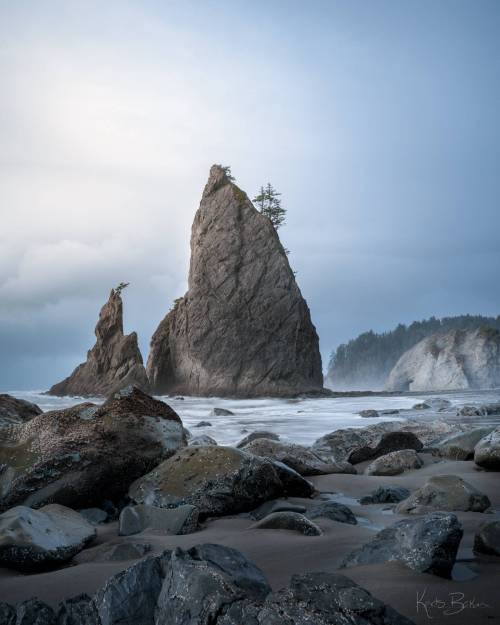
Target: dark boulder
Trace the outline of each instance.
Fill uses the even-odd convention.
[[[322,534],[321,529],[304,515],[297,512],[289,511],[272,512],[249,527],[252,529],[274,529],[295,531],[307,536],[318,536]]]
[[[260,430],[262,431],[256,431],[252,432],[239,441],[236,445],[236,448],[243,448],[252,442],[257,439],[266,439],[276,441],[280,441],[280,436],[272,432],[268,431]]]
[[[57,625],[100,625],[95,605],[89,596],[85,594],[82,594],[59,603],[56,620]]]
[[[354,525],[357,524],[356,518],[351,509],[343,504],[331,501],[328,501],[319,503],[312,506],[307,513],[307,517],[311,519],[322,518],[327,518],[341,523],[345,523]]]
[[[500,521],[497,520],[488,522],[482,525],[477,531],[474,538],[474,552],[489,554],[497,556],[500,556]]]
[[[411,492],[407,489],[402,487],[385,487],[381,486],[374,491],[369,495],[365,496],[360,499],[360,503],[364,505],[369,504],[374,504],[397,503],[409,497]]]

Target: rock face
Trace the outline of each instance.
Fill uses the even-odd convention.
[[[6,465],[0,475],[0,511],[19,504],[35,507],[54,502],[76,508],[99,507],[104,500],[118,500],[125,494],[131,482],[145,473],[186,444],[185,436],[180,418],[168,405],[149,396],[136,388],[128,388],[112,396],[101,407],[88,403],[82,404],[63,410],[44,413],[21,425],[13,426],[2,432],[4,440],[0,452],[0,464]]]
[[[223,168],[213,165],[192,227],[191,242],[191,259],[187,292],[161,322],[152,339],[147,371],[153,391],[158,394],[167,393],[244,397],[257,396],[285,396],[322,389],[323,381],[317,334],[310,317],[309,309],[299,290],[284,249],[270,220],[255,209],[246,195],[227,176]]]
[[[145,391],[149,390],[149,385],[141,354],[138,345],[136,332],[124,336],[123,329],[123,319],[122,302],[120,291],[112,289],[108,300],[101,310],[95,330],[96,342],[93,348],[87,352],[87,361],[79,365],[68,378],[52,386],[48,394],[59,396],[69,395],[86,397],[93,396],[106,396],[129,385],[134,385]]]
[[[400,521],[382,530],[370,541],[352,552],[343,562],[344,567],[392,561],[399,561],[415,571],[431,573],[443,577],[449,577],[454,564],[459,545],[463,534],[463,530],[455,515],[436,512],[420,518]]]
[[[474,452],[474,462],[479,466],[488,470],[500,471],[500,426],[479,441],[476,446]]]
[[[456,330],[443,334],[436,334],[424,339],[402,355],[390,373],[386,386],[387,391],[419,391],[469,389],[488,389],[500,386],[500,332],[490,328],[479,328],[474,330]]]
[[[6,394],[0,394],[0,428],[9,425],[22,423],[42,413],[42,411],[37,405],[27,401],[18,399]]]
[[[97,531],[80,514],[69,508],[55,504],[51,504],[36,510],[23,506],[19,506],[12,508],[0,515],[0,561],[2,565],[28,571],[60,564],[70,559],[95,537]]]
[[[293,496],[310,496],[313,491],[312,486],[293,471],[290,482],[285,483],[291,469],[281,469],[277,464],[233,448],[220,446],[215,447],[203,446],[184,449],[156,467],[153,471],[135,481],[131,486],[129,492],[130,498],[136,502],[163,507],[176,507],[183,504],[190,504],[197,507],[201,518],[209,516],[218,516],[252,510],[265,501],[285,494]]]
[[[409,498],[400,502],[396,508],[396,513],[421,514],[434,510],[457,511],[467,511],[482,512],[491,506],[490,501],[488,497],[458,476],[450,475],[431,476],[424,485],[412,493]]]

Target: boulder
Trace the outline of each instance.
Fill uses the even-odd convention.
[[[236,448],[243,448],[252,442],[257,439],[261,439],[262,438],[275,441],[280,441],[280,436],[272,432],[266,431],[254,431],[249,434],[242,439],[236,444]]]
[[[278,529],[296,531],[307,536],[318,536],[322,534],[321,529],[314,523],[302,514],[291,511],[283,511],[279,512],[274,512],[266,516],[250,526],[250,529]]]
[[[90,523],[96,525],[103,523],[108,519],[108,514],[106,511],[99,508],[87,508],[79,510],[79,513]]]
[[[214,407],[211,412],[212,417],[213,416],[234,416],[234,413],[231,411],[223,408],[215,407]]]
[[[342,563],[342,567],[381,563],[391,561],[400,561],[409,568],[418,572],[424,572],[449,578],[453,567],[458,549],[463,533],[462,528],[455,514],[435,512],[419,518],[402,520],[380,531],[371,540],[349,554]]]
[[[376,418],[380,417],[380,413],[376,410],[370,409],[366,409],[368,410],[361,410],[359,413],[360,416],[364,418]]]
[[[386,391],[417,391],[475,389],[490,389],[500,386],[500,332],[491,328],[483,328],[453,330],[446,333],[435,334],[425,338],[403,354],[390,372],[386,385]]]
[[[275,512],[285,512],[287,511],[300,513],[302,514],[306,512],[306,507],[301,505],[291,503],[285,500],[273,500],[266,502],[250,513],[251,517],[256,520],[259,520]]]
[[[38,415],[42,414],[42,410],[35,404],[24,400],[18,399],[7,394],[0,394],[0,428],[9,425],[23,423]]]
[[[11,605],[4,602],[0,602],[0,623],[3,625],[16,625],[16,612],[15,608]]]
[[[261,570],[257,567],[242,554],[234,549],[220,545],[202,544],[185,551],[178,548],[174,551],[166,568],[165,577],[157,605],[155,623],[174,625],[214,625],[224,622],[225,613],[233,607],[243,608],[242,603],[260,605],[272,590]],[[245,618],[240,624],[251,623]]]
[[[212,425],[212,423],[207,421],[201,421],[199,422],[192,427],[196,428],[207,427],[211,427]]]
[[[38,507],[48,502],[55,502],[75,508],[99,507],[104,499],[119,500],[126,492],[131,482],[147,472],[186,443],[181,420],[168,405],[147,395],[138,389],[130,387],[112,396],[100,407],[89,403],[81,404],[63,410],[44,413],[23,424],[10,427],[0,450],[0,463],[7,465],[0,475],[0,510],[19,504]]]
[[[311,519],[322,518],[327,518],[334,521],[355,525],[357,522],[356,518],[351,509],[343,504],[331,501],[327,501],[321,503],[315,504],[310,508],[306,516]]]
[[[431,406],[426,402],[419,402],[421,403],[414,404],[412,408],[412,410],[416,410],[418,411],[423,410],[427,410],[431,408]]]
[[[474,462],[479,466],[485,469],[495,471],[500,471],[500,427],[498,427],[478,442],[474,451]]]
[[[197,507],[201,518],[231,514],[252,510],[265,501],[284,495],[310,496],[313,490],[310,484],[289,468],[234,448],[222,446],[204,446],[185,448],[159,465],[151,472],[135,481],[130,487],[129,496],[134,502],[164,507],[176,507],[186,503]]]
[[[411,621],[380,601],[350,579],[342,575],[334,573],[313,572],[305,574],[292,576],[289,587],[268,595],[264,604],[255,621],[241,620],[240,624],[254,622],[260,625],[412,625]],[[238,625],[237,620],[221,622],[221,625]]]
[[[456,475],[439,475],[430,477],[426,483],[397,505],[395,511],[401,514],[422,514],[433,510],[454,511],[466,511],[483,512],[491,505],[488,497],[473,486]]]
[[[107,542],[92,548],[86,549],[75,556],[72,561],[73,564],[83,564],[93,562],[116,562],[132,560],[141,558],[151,551],[151,544],[147,543],[125,542]]]
[[[89,596],[85,594],[82,594],[69,599],[59,604],[56,619],[57,625],[100,625],[95,605]]]
[[[500,520],[495,520],[483,524],[477,531],[474,538],[474,550],[475,552],[500,556]]]
[[[369,464],[365,471],[365,475],[386,476],[397,475],[402,473],[407,470],[418,469],[423,466],[423,462],[414,449],[404,449],[392,452],[379,457]]]
[[[439,445],[437,452],[439,456],[449,458],[453,460],[468,460],[473,459],[475,448],[479,441],[489,434],[495,428],[491,427],[479,428],[463,433],[453,435],[444,439]]]
[[[203,434],[197,436],[191,437],[189,441],[189,446],[217,446],[217,441],[208,435]]]
[[[6,566],[26,571],[45,568],[63,563],[70,559],[95,538],[96,530],[80,514],[69,508],[55,504],[49,504],[36,511],[23,505],[12,508],[0,515],[0,563]]]
[[[279,461],[287,465],[302,475],[306,476],[342,473],[356,474],[356,470],[349,462],[326,463],[316,454],[308,448],[301,445],[272,440],[264,438],[257,438],[242,448],[243,450],[254,455],[268,458]]]
[[[16,625],[55,625],[56,623],[55,619],[56,617],[52,608],[43,602],[36,598],[31,598],[17,605],[16,614]]]
[[[141,505],[127,506],[121,511],[119,519],[119,535],[125,536],[138,533],[148,529],[171,535],[176,535],[187,534],[195,532],[198,526],[198,512],[197,508],[191,505],[182,505],[172,509],[161,508],[156,506],[140,504]]]
[[[191,256],[187,294],[177,300],[152,337],[147,367],[149,379],[156,394],[177,393],[193,395],[245,397],[270,396],[291,396],[302,392],[322,390],[323,384],[322,366],[317,333],[311,321],[309,309],[298,287],[286,253],[270,220],[256,209],[245,193],[234,184],[223,167],[213,165],[192,227],[191,240]]]
[[[101,310],[95,330],[96,342],[94,346],[87,354],[87,360],[78,366],[69,377],[51,387],[47,394],[59,396],[67,395],[88,397],[97,396],[106,396],[130,385],[134,385],[147,392],[149,388],[149,384],[138,344],[136,332],[124,336],[123,329],[123,308],[121,296],[121,288],[112,289],[108,300]]]
[[[393,452],[405,450],[409,450],[420,451],[424,446],[418,437],[413,432],[395,431],[393,432],[388,432],[382,435],[377,445],[374,447],[367,446],[356,449],[350,454],[348,459],[351,463],[356,464],[364,461],[381,457]]]
[[[397,503],[409,497],[411,492],[407,489],[402,487],[386,487],[383,486],[379,487],[369,495],[365,496],[360,499],[361,505],[374,504]]]

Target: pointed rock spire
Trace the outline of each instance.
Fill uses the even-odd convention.
[[[94,396],[107,395],[129,385],[134,385],[146,391],[150,389],[137,340],[137,335],[134,331],[128,335],[123,335],[123,306],[121,296],[121,288],[112,289],[108,300],[101,309],[95,330],[96,342],[93,348],[87,352],[87,361],[79,365],[69,377],[51,387],[47,394],[60,396],[67,395]]]
[[[231,181],[222,167],[213,165],[192,227],[191,242],[191,257],[187,292],[161,322],[152,339],[147,368],[150,382],[154,393],[179,393],[199,395],[252,396],[284,396],[322,389],[323,381],[318,339],[307,305],[301,294],[278,236],[269,219],[256,210],[246,194]]]

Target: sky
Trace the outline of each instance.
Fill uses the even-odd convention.
[[[281,192],[288,223],[279,231],[319,334],[324,366],[333,347],[367,330],[383,331],[424,317],[467,313],[500,314],[500,3],[496,0],[311,0],[221,0],[143,1],[0,0],[0,390],[44,389],[69,374],[93,344],[96,318],[112,287],[123,280],[131,283],[124,295],[125,331],[137,330],[145,361],[150,337],[173,302],[187,290],[190,228],[211,163],[229,164],[237,182],[251,197],[269,180]]]

